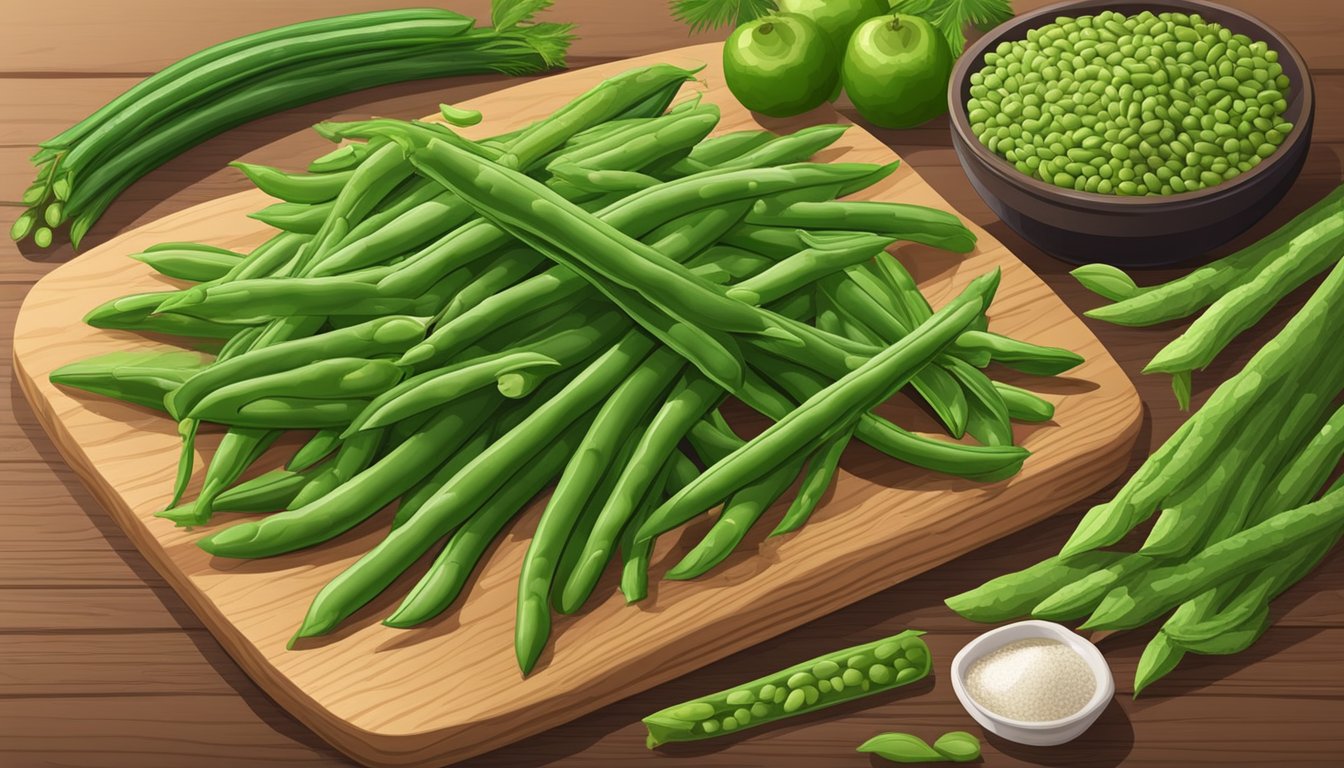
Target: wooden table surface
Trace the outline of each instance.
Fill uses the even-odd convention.
[[[39,427],[10,371],[11,332],[0,333],[0,382],[9,396],[0,408],[0,766],[119,766],[350,765],[349,761],[293,720],[244,675],[91,497]],[[961,620],[941,605],[943,598],[1054,552],[1085,509],[1114,492],[1114,486],[1052,519],[757,647],[531,739],[470,762],[474,766],[753,766],[880,765],[852,748],[876,732],[902,729],[931,739],[948,729],[980,731],[956,703],[947,677],[952,654],[983,628]],[[1338,552],[1273,605],[1274,627],[1249,652],[1229,657],[1191,657],[1137,702],[1130,697],[1133,669],[1151,630],[1116,634],[1100,642],[1117,678],[1117,699],[1085,737],[1063,748],[1029,748],[988,737],[983,762],[993,766],[1337,765],[1344,739],[1344,559]],[[15,200],[32,178],[27,159],[36,146],[146,75],[207,44],[267,27],[342,12],[408,5],[404,0],[317,0],[205,2],[201,0],[48,0],[40,3],[8,3],[0,30],[0,200]],[[828,650],[909,628],[928,629],[935,673],[915,690],[719,740],[655,753],[644,750],[641,715]],[[226,163],[237,158],[294,167],[326,144],[305,127],[321,119],[377,115],[407,117],[514,82],[498,77],[474,77],[391,86],[329,100],[247,124],[193,150],[149,175],[123,194],[85,241],[90,245],[171,212],[248,186]],[[1290,37],[1310,65],[1319,98],[1315,138],[1302,176],[1281,206],[1237,243],[1263,235],[1341,183],[1344,157],[1344,10],[1325,0],[1223,0],[1258,16]],[[691,36],[668,15],[664,0],[558,0],[550,17],[581,24],[570,62],[574,68],[716,38],[714,33]],[[1100,303],[1068,277],[1067,267],[1032,249],[994,218],[964,178],[950,147],[945,119],[914,130],[876,132],[964,215],[993,231],[1079,312]],[[1137,383],[1148,412],[1130,468],[1170,435],[1182,420],[1164,380],[1139,375],[1143,362],[1182,329],[1180,325],[1131,330],[1091,322],[1094,330]],[[37,279],[73,255],[68,247],[41,252],[0,244],[0,326],[10,330],[22,298]],[[1300,290],[1195,380],[1197,405],[1277,330],[1308,293]],[[485,18],[485,1],[442,3]],[[2,203],[0,226],[6,232],[21,208]],[[1018,11],[1045,4],[1042,0],[1016,0]],[[1178,271],[1157,271],[1151,280],[1168,279]]]

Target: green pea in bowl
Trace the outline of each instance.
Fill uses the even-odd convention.
[[[1248,229],[1282,199],[1306,160],[1314,116],[1313,85],[1302,57],[1280,33],[1243,12],[1198,0],[1082,0],[1048,6],[1007,21],[967,48],[954,70],[948,92],[953,144],[965,173],[990,208],[1023,238],[1057,258],[1076,263],[1104,262],[1126,267],[1167,265],[1197,258]]]

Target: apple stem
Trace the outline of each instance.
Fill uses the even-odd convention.
[[[893,16],[891,21],[889,27],[892,31],[899,31],[903,25],[901,20],[899,16]]]
[[[757,31],[761,34],[767,35],[773,32],[774,27],[772,22],[765,22],[759,26]]]

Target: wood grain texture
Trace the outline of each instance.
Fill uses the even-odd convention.
[[[937,306],[974,276],[998,265],[1004,278],[990,315],[993,328],[1012,336],[1078,350],[1089,361],[1062,379],[1042,384],[1057,408],[1055,424],[1020,430],[1019,439],[1034,452],[1022,473],[1010,481],[980,486],[903,468],[869,451],[851,450],[834,494],[802,533],[734,557],[712,576],[693,582],[656,585],[647,604],[628,609],[608,581],[600,605],[557,624],[553,646],[534,675],[519,681],[511,645],[517,570],[537,508],[504,536],[459,609],[427,627],[402,633],[374,621],[406,586],[405,579],[356,616],[351,627],[288,652],[283,649],[315,591],[380,537],[385,517],[324,548],[259,562],[213,561],[192,544],[203,532],[183,532],[153,517],[169,485],[177,443],[171,422],[141,410],[56,389],[46,377],[58,365],[100,352],[148,345],[130,334],[102,332],[69,322],[93,306],[129,291],[151,289],[161,281],[125,260],[125,255],[160,240],[201,240],[229,247],[255,246],[266,230],[243,216],[267,203],[262,194],[247,191],[148,224],[57,269],[32,289],[18,317],[14,352],[17,377],[64,454],[133,540],[263,688],[326,738],[361,761],[376,765],[430,765],[461,759],[526,736],[728,654],[922,572],[985,542],[1039,520],[1111,480],[1124,463],[1138,424],[1139,401],[1125,376],[1077,318],[1035,276],[983,230],[977,251],[965,258],[913,246],[900,252]],[[489,118],[482,130],[502,131],[544,115],[608,75],[654,61],[711,65],[699,74],[707,97],[725,111],[720,131],[742,129],[752,120],[723,89],[713,45],[601,66],[492,94],[468,103]],[[873,197],[947,207],[908,165],[869,193]],[[889,149],[855,128],[827,156],[828,160],[890,161]],[[655,556],[655,573],[671,564],[686,546],[671,535]],[[812,123],[834,118],[820,111],[805,118]]]
[[[0,374],[9,382],[8,398],[0,398],[0,465],[19,464],[0,484],[0,570],[25,587],[41,587],[72,629],[7,630],[0,621],[0,636],[51,644],[49,657],[0,657],[0,697],[7,679],[26,681],[2,716],[20,717],[0,735],[0,766],[20,768],[103,765],[120,768],[160,765],[234,768],[239,765],[352,765],[267,697],[204,629],[102,629],[95,610],[105,585],[133,588],[146,598],[122,609],[144,625],[163,626],[163,616],[191,614],[64,462],[8,373],[10,333],[22,297],[36,279],[73,257],[68,248],[38,251],[0,240]],[[942,607],[941,598],[1049,555],[1066,537],[1082,511],[1114,494],[1114,483],[1066,512],[756,646],[524,741],[461,764],[502,768],[685,765],[708,768],[878,767],[852,747],[876,733],[915,723],[926,738],[974,725],[953,701],[947,681],[935,678],[931,689],[825,714],[796,736],[791,727],[742,734],[676,757],[645,750],[638,718],[657,709],[854,641],[926,625],[937,632],[974,630]],[[1030,751],[997,740],[984,743],[985,766],[1291,766],[1333,768],[1344,749],[1341,715],[1332,703],[1344,700],[1344,677],[1314,647],[1344,647],[1344,553],[1338,553],[1275,602],[1275,626],[1247,653],[1222,659],[1189,659],[1136,703],[1122,695],[1096,728],[1069,746]],[[118,13],[88,21],[109,6],[100,0],[75,0],[5,9],[7,22],[31,12],[29,28],[4,39],[24,44],[33,34],[51,41],[41,60],[11,44],[0,50],[0,133],[34,135],[27,99],[45,98],[47,125],[78,120],[102,103],[93,82],[113,82],[111,60],[141,58],[165,63],[211,35],[205,0],[150,4],[121,0]],[[433,81],[423,90],[392,85],[248,124],[152,173],[123,194],[88,240],[90,248],[138,224],[247,187],[241,176],[221,171],[222,162],[237,157],[293,168],[325,147],[292,113],[323,114],[418,116],[434,101],[458,102],[515,81],[501,78]],[[1068,275],[1068,268],[1023,243],[992,216],[956,165],[943,119],[915,130],[874,131],[964,216],[984,226],[1023,260],[1077,313],[1101,303]],[[1164,381],[1139,371],[1185,324],[1129,329],[1086,321],[1139,389],[1147,413],[1127,473],[1184,421]],[[1257,15],[1287,33],[1312,64],[1318,91],[1344,93],[1344,50],[1337,41],[1344,18],[1332,4],[1318,0],[1222,0]],[[1302,177],[1272,214],[1220,254],[1263,236],[1336,186],[1344,172],[1344,145],[1321,138],[1344,134],[1344,100],[1318,103],[1316,137]],[[557,0],[554,16],[577,18],[598,8],[631,54],[663,50],[687,38],[668,21],[663,0]],[[1233,372],[1305,301],[1310,289],[1291,294],[1261,325],[1239,338],[1196,384],[1204,395]],[[190,639],[199,655],[179,658],[197,677],[233,687],[234,695],[196,695],[184,676],[180,693],[161,677],[155,648],[176,639]],[[326,7],[325,0],[293,0],[254,6],[231,22],[249,31],[285,21],[296,8]],[[1122,683],[1133,672],[1147,632],[1108,638],[1102,648]],[[38,518],[82,534],[80,543],[54,554]],[[6,581],[0,578],[0,617],[21,614],[37,601],[10,602]],[[81,694],[61,663],[108,682]],[[124,637],[142,650],[99,659],[99,649]],[[197,731],[203,721],[228,730],[227,750]],[[0,200],[15,197],[30,179],[20,172],[0,187]],[[1144,274],[1140,281],[1157,283],[1186,271],[1174,267]],[[1270,755],[1284,740],[1307,736],[1309,747]],[[7,228],[17,209],[0,206],[0,224]],[[1261,689],[1252,693],[1236,683],[1255,675]],[[154,691],[134,685],[141,678],[162,680]],[[296,746],[276,756],[277,735]],[[53,62],[70,65],[66,73],[40,70]],[[1014,0],[1019,9],[1049,0]]]

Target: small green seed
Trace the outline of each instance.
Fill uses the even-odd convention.
[[[802,690],[805,696],[806,704],[810,706],[816,703],[819,699],[820,693],[817,687],[810,685],[804,687]]]
[[[755,701],[755,696],[750,690],[738,690],[728,694],[725,699],[726,704],[733,706],[739,706],[749,704]]]
[[[821,693],[825,694],[831,692],[832,688],[829,679],[823,679],[817,682],[817,686]]]
[[[770,707],[763,702],[757,702],[752,705],[750,710],[753,717],[758,718],[765,718],[770,712]]]
[[[741,726],[745,726],[750,723],[752,716],[750,711],[745,708],[740,708],[734,711],[733,716]]]
[[[803,690],[798,689],[790,691],[787,698],[783,703],[783,710],[787,713],[793,713],[800,709],[804,704],[806,700],[806,695]]]
[[[769,701],[774,698],[777,687],[773,684],[768,683],[763,685],[758,694],[759,699],[762,701]]]
[[[737,720],[731,716],[727,716],[722,721],[722,726],[725,731],[731,731],[736,729],[739,725]]]
[[[701,729],[707,734],[717,733],[721,728],[720,723],[716,720],[708,720],[700,724]]]
[[[895,682],[899,685],[904,684],[919,678],[922,675],[919,669],[912,668],[902,670],[896,673]]]
[[[812,666],[812,674],[818,678],[827,678],[836,675],[841,668],[834,661],[824,660]],[[880,645],[877,651],[879,658],[881,657],[881,648]]]
[[[841,692],[845,689],[846,685],[842,676],[836,675],[828,680],[833,690],[837,692]]]
[[[876,664],[869,668],[868,673],[868,678],[873,682],[880,685],[886,685],[892,678],[892,670],[885,666]]]
[[[715,708],[711,705],[705,702],[691,702],[675,709],[670,713],[674,718],[686,721],[697,721],[715,716]]]
[[[808,685],[815,684],[816,678],[812,675],[806,672],[799,672],[790,676],[785,684],[791,689],[798,689]]]
[[[33,239],[35,244],[40,247],[45,248],[51,245],[53,238],[53,234],[50,228],[44,227],[40,227],[33,233]]]
[[[858,686],[864,678],[863,673],[856,669],[851,668],[844,670],[841,676],[842,681],[848,686]]]

